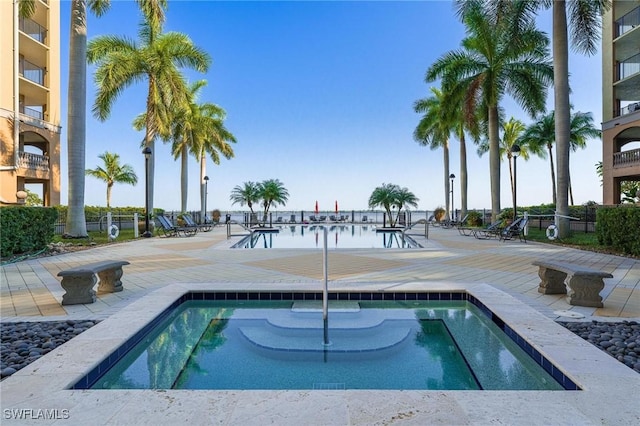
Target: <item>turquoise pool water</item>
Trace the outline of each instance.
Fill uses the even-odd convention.
[[[236,244],[231,248],[249,248],[253,249],[264,248],[323,248],[323,228],[326,227],[328,231],[328,249],[345,248],[413,248],[422,247],[410,237],[402,234],[402,232],[383,232],[375,225],[331,224],[324,225],[280,225],[273,228],[278,232],[264,232],[256,231]]]
[[[473,304],[466,301],[354,301],[331,300],[327,332],[330,344],[323,344],[324,327],[320,301],[247,301],[190,301],[182,303],[90,387],[95,389],[385,389],[476,390],[480,389],[527,390],[564,389],[552,377]]]

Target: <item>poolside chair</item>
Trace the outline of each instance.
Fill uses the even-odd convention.
[[[293,213],[290,217],[289,223],[296,223],[296,215],[294,214]]]
[[[186,227],[179,227],[172,224],[168,218],[162,215],[157,215],[155,218],[160,225],[159,229],[166,237],[181,236],[192,236],[196,234],[197,230],[198,229]]]
[[[313,222],[317,222],[318,220],[315,215],[310,215],[309,218],[310,221]]]
[[[197,224],[194,220],[190,214],[184,214],[183,213],[182,218],[187,226],[185,227],[194,228],[198,231],[208,232],[212,230],[212,225],[207,223],[201,224]]]
[[[329,218],[330,221],[334,222],[338,222],[338,220],[336,216],[334,215],[330,215]]]
[[[365,215],[363,216],[362,217],[362,222],[366,222],[368,221],[368,217]]]
[[[499,236],[502,229],[502,225],[503,221],[499,220],[489,225],[485,228],[475,229],[472,232],[474,237],[478,239],[485,239],[496,238]]]
[[[508,226],[504,228],[500,234],[500,240],[503,241],[514,239],[516,237],[518,237],[520,241],[524,241],[526,244],[526,235],[524,234],[524,230],[528,222],[528,218],[521,217],[517,219]]]
[[[282,216],[278,216],[276,220],[276,223],[283,223],[283,218]]]

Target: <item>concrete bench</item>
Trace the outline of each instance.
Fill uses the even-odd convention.
[[[118,292],[123,290],[122,283],[120,279],[123,274],[122,266],[130,264],[126,261],[118,261],[108,260],[81,266],[66,270],[60,271],[57,275],[62,277],[61,285],[66,291],[62,299],[62,305],[93,303],[96,299],[96,293],[93,289],[97,281],[95,274],[99,276],[99,291],[108,292]]]
[[[549,294],[567,294],[567,300],[569,304],[578,306],[599,307],[603,307],[602,298],[599,294],[604,287],[604,283],[603,278],[613,278],[613,275],[609,273],[591,269],[578,265],[549,261],[536,261],[531,264],[539,267],[538,274],[541,280],[538,289],[538,293]],[[567,286],[569,290],[567,293]]]

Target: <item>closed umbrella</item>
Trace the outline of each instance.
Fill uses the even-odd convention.
[[[316,199],[315,208],[315,214],[318,215],[319,213],[319,209],[318,202]]]

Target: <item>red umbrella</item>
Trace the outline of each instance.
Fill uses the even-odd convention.
[[[315,208],[315,214],[318,215],[319,213],[319,209],[318,202],[316,199]]]
[[[335,210],[337,216],[339,210],[338,207],[338,203],[336,199],[335,204]]]

